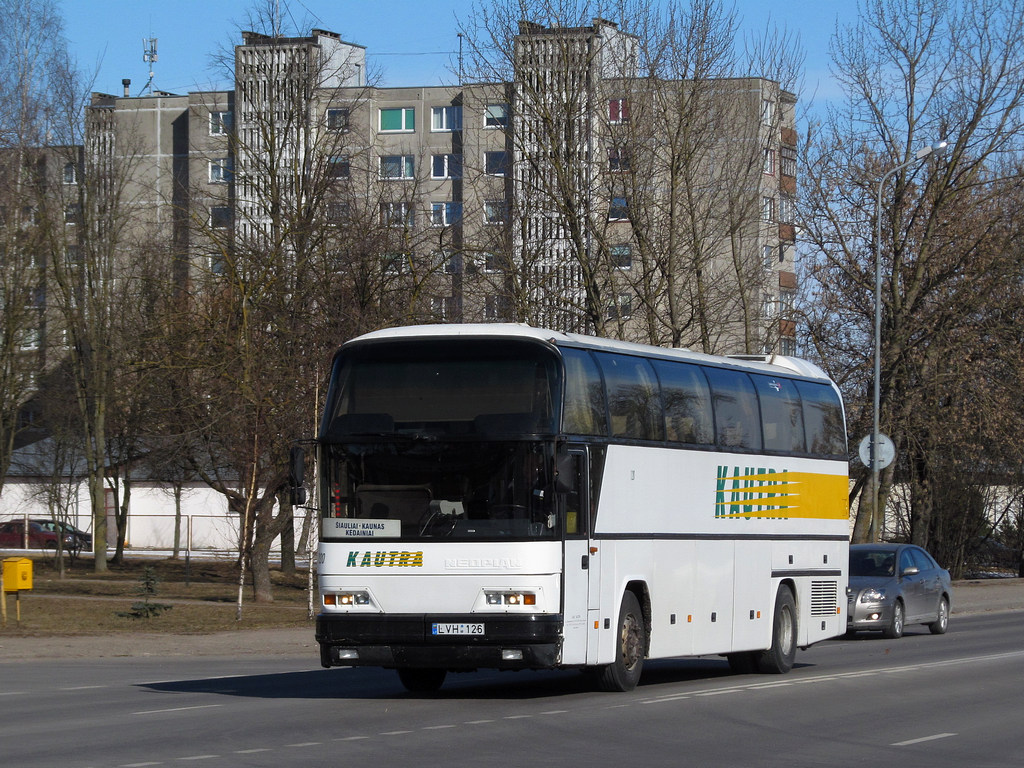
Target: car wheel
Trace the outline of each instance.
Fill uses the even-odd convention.
[[[901,600],[898,600],[894,603],[892,615],[889,625],[883,632],[883,636],[889,639],[897,639],[901,637],[904,629],[905,615],[905,610]]]
[[[948,627],[949,611],[949,605],[946,597],[941,597],[939,604],[937,619],[928,625],[930,632],[937,635],[945,633]]]

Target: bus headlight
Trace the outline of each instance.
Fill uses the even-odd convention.
[[[536,593],[523,591],[485,591],[485,598],[488,606],[500,606],[504,607],[527,606],[534,606],[537,604]]]
[[[370,604],[370,597],[368,592],[364,591],[354,591],[352,592],[328,593],[323,595],[323,605],[331,607],[343,607],[366,606]]]

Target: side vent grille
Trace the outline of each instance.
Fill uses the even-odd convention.
[[[834,581],[811,581],[811,616],[834,616],[837,612],[838,584]]]

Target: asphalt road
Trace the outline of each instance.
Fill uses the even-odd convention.
[[[424,698],[405,693],[393,671],[319,668],[315,656],[274,655],[24,660],[0,664],[0,761],[11,768],[83,768],[163,766],[487,766],[816,766],[915,765],[999,768],[1024,765],[1019,735],[1024,665],[1024,612],[997,612],[958,617],[945,636],[933,636],[919,626],[895,642],[868,635],[826,642],[798,654],[796,668],[786,676],[731,675],[724,660],[713,658],[650,663],[637,690],[626,694],[597,693],[579,672],[451,674],[441,694]]]

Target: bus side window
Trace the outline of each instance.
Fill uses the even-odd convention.
[[[653,440],[663,440],[663,424],[657,380],[649,363],[642,358],[616,354],[596,353],[597,358],[604,374],[612,436]]]
[[[568,453],[559,456],[557,464],[557,477],[556,488],[562,495],[564,499],[565,521],[565,534],[570,535],[580,534],[585,521],[583,503],[584,496],[581,492],[583,481],[582,465],[581,461],[583,454],[577,453]]]
[[[656,360],[653,365],[660,380],[668,440],[681,443],[709,445],[714,443],[714,437],[711,395],[706,378],[699,367],[684,363]]]
[[[607,435],[607,425],[603,385],[596,363],[587,351],[568,348],[561,348],[565,369],[565,394],[563,416],[563,432],[570,434],[595,435]]]
[[[761,423],[756,392],[750,379],[744,372],[720,368],[709,367],[705,369],[711,386],[716,428],[716,442],[721,447],[760,450],[762,446]]]
[[[751,373],[751,378],[755,383],[760,401],[765,450],[804,453],[806,448],[801,400],[793,381],[787,379]]]
[[[808,451],[814,455],[842,457],[847,452],[844,417],[840,400],[834,389],[830,385],[797,380],[796,385],[801,396]]]

